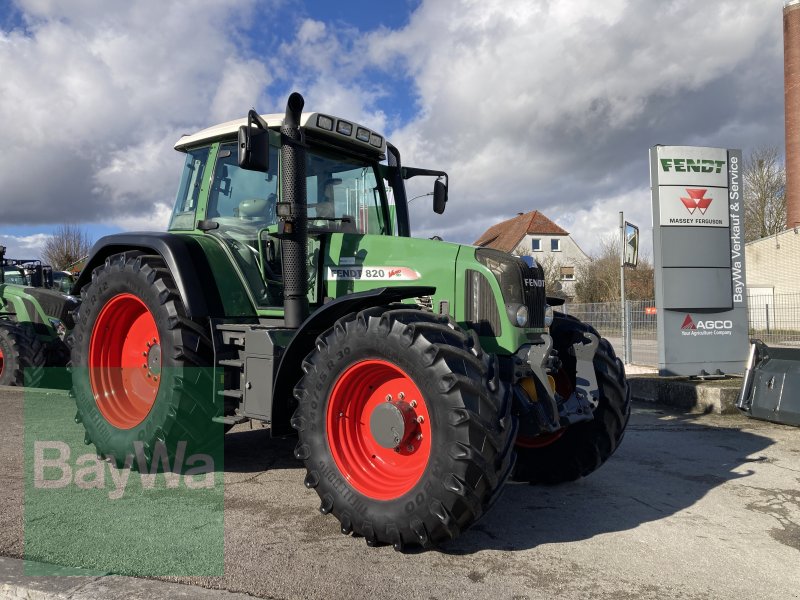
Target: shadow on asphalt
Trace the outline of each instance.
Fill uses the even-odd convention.
[[[488,549],[512,551],[529,549],[545,544],[585,540],[602,534],[633,529],[641,524],[668,517],[693,505],[715,488],[729,481],[747,477],[753,473],[747,464],[764,460],[756,454],[775,442],[769,438],[736,428],[704,425],[693,415],[665,415],[656,410],[644,409],[633,417],[618,451],[597,472],[575,482],[552,486],[508,483],[500,500],[479,522],[453,542],[439,549],[446,554],[465,555]],[[266,470],[302,468],[302,464],[291,455],[297,438],[272,439],[267,428],[235,430],[225,435],[225,470],[234,473],[256,473]]]
[[[296,469],[302,467],[302,462],[294,458],[293,451],[298,439],[294,437],[284,439],[278,438],[271,438],[269,429],[258,426],[252,429],[242,429],[229,432],[225,436],[224,459],[225,471],[233,473],[256,473],[267,470],[286,469]]]
[[[633,419],[617,452],[596,472],[578,481],[554,486],[537,486],[513,483],[507,485],[503,495],[486,516],[458,539],[442,548],[443,553],[461,555],[491,549],[511,551],[529,549],[545,544],[585,540],[603,534],[633,529],[644,523],[666,518],[693,505],[715,488],[728,482],[750,476],[755,472],[746,465],[767,460],[756,454],[774,443],[771,439],[735,428],[711,427],[695,423],[697,417],[690,415],[666,417],[650,415]]]

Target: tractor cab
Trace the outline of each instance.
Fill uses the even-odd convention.
[[[277,309],[283,305],[283,286],[280,220],[279,183],[281,135],[278,130],[283,121],[283,114],[259,116],[264,125],[264,160],[257,170],[241,163],[239,130],[247,124],[246,120],[230,121],[181,138],[174,148],[187,154],[169,228],[171,232],[201,231],[222,241],[235,261],[256,306],[261,309]],[[310,113],[302,116],[301,125],[305,147],[305,204],[308,240],[308,302],[313,307],[321,304],[326,294],[319,292],[320,253],[330,247],[331,237],[337,234],[388,236],[409,236],[409,229],[403,180],[416,175],[429,175],[446,178],[444,172],[399,168],[399,153],[382,135],[356,123],[320,113]],[[447,187],[439,180],[435,210],[443,213]],[[384,163],[388,152],[390,165]]]

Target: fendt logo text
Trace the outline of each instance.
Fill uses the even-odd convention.
[[[681,197],[680,199],[690,214],[694,214],[695,210],[699,210],[704,216],[712,201],[712,198],[706,198],[704,197],[708,189],[694,189],[686,188],[686,191],[690,198]]]
[[[702,159],[676,158],[664,158],[659,161],[664,172],[688,173],[721,173],[726,161],[722,160]]]
[[[727,335],[732,335],[733,324],[732,320],[700,320],[694,321],[690,314],[687,314],[680,328],[682,335],[687,336]]]

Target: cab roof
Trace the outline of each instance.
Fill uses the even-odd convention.
[[[353,146],[362,152],[366,151],[378,155],[379,160],[385,158],[387,140],[380,134],[353,121],[348,120],[321,113],[311,112],[302,114],[300,124],[302,128],[312,131],[317,135],[328,138],[336,142]],[[191,135],[183,135],[174,146],[176,150],[184,152],[191,147],[224,139],[234,137],[241,126],[247,125],[247,118],[241,118],[209,127]],[[280,114],[261,115],[271,129],[278,129],[283,123],[284,115]]]

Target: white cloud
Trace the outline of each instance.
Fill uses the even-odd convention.
[[[5,246],[6,250],[5,256],[8,258],[21,259],[39,259],[44,245],[51,235],[44,233],[38,233],[29,235],[21,236],[6,235],[0,234],[0,245]]]
[[[41,0],[20,2],[27,28],[0,32],[0,120],[4,125],[4,143],[15,150],[7,154],[0,169],[0,186],[4,191],[3,212],[6,223],[103,220],[113,217],[136,216],[150,209],[153,202],[171,203],[180,162],[172,158],[172,145],[182,134],[206,126],[222,115],[229,118],[235,104],[240,113],[257,103],[271,77],[265,65],[243,56],[231,33],[252,10],[254,2],[236,3],[144,0],[131,3],[108,3],[96,0],[65,3]]]
[[[749,148],[765,144],[782,145],[782,44],[780,3],[773,0],[645,3],[629,0],[553,2],[518,0],[423,0],[403,28],[364,31],[309,19],[288,22],[297,29],[291,39],[276,38],[274,21],[256,30],[272,51],[261,56],[249,51],[241,32],[278,0],[251,0],[246,3],[180,0],[109,3],[98,0],[23,0],[26,29],[0,33],[0,120],[9,152],[0,165],[0,202],[6,222],[54,222],[62,219],[101,221],[136,228],[167,219],[181,161],[170,148],[180,134],[243,114],[252,105],[266,112],[281,111],[288,91],[300,90],[308,108],[345,116],[387,133],[402,152],[405,164],[446,170],[451,174],[450,201],[445,216],[433,215],[428,198],[416,201],[412,209],[414,232],[469,243],[492,223],[537,208],[567,228],[587,252],[595,249],[597,236],[615,227],[619,208],[649,227],[647,148],[656,143],[695,144]],[[433,181],[411,181],[409,197],[430,191]],[[411,106],[397,109],[396,94]]]
[[[534,3],[493,0],[439,0],[424,2],[402,31],[378,31],[369,36],[370,57],[410,74],[415,83],[420,116],[392,133],[392,140],[404,150],[405,161],[449,170],[451,177],[451,201],[446,219],[429,214],[420,220],[420,231],[442,230],[441,222],[461,241],[471,241],[499,218],[534,209],[575,224],[568,229],[591,251],[598,223],[615,221],[617,201],[638,193],[648,182],[647,148],[659,142],[750,147],[766,142],[781,145],[781,17],[779,4],[768,0],[746,3],[720,1],[699,3],[683,1],[653,3],[629,2]],[[588,216],[584,223],[574,218],[575,211]],[[641,200],[649,209],[649,192]]]

